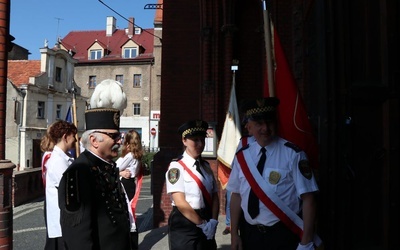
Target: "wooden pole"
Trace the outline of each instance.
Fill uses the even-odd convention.
[[[76,111],[76,92],[75,88],[72,89],[73,93],[73,100],[72,107],[73,121],[74,125],[78,128],[78,125]],[[80,145],[78,133],[75,135],[76,139],[75,147],[76,157],[78,157],[80,153]]]
[[[274,76],[273,69],[272,50],[272,46],[271,31],[269,15],[268,11],[267,6],[266,0],[262,0],[263,2],[263,12],[264,26],[263,24],[264,30],[265,45],[266,55],[267,70],[268,80],[268,86],[269,94],[270,98],[275,96],[275,89]]]

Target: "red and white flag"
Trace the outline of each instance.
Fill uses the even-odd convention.
[[[231,164],[234,158],[236,151],[237,147],[241,137],[240,124],[240,120],[236,97],[235,84],[235,74],[233,77],[233,82],[231,90],[229,105],[225,120],[221,138],[218,148],[217,152],[218,166],[218,177],[220,181],[222,188],[225,189],[228,181],[231,170]]]

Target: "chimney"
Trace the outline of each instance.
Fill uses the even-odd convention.
[[[126,35],[131,36],[135,35],[134,34],[135,29],[134,27],[134,23],[135,19],[132,17],[129,18],[128,29],[128,34]]]
[[[106,32],[106,36],[113,36],[111,35],[115,32],[116,28],[116,21],[115,17],[111,16],[108,16],[107,19]]]

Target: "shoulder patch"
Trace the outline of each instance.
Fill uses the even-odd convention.
[[[180,176],[180,170],[177,168],[170,168],[172,169],[168,170],[168,181],[172,184],[174,184],[179,180]]]
[[[286,142],[284,145],[292,149],[296,152],[298,153],[302,151],[302,149],[298,147],[298,146],[290,142]]]
[[[308,160],[300,160],[298,166],[301,173],[306,179],[310,180],[312,177],[312,171]]]

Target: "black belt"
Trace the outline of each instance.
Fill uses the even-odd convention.
[[[254,229],[258,230],[261,233],[267,233],[277,229],[277,228],[284,227],[286,226],[280,221],[271,226],[267,226],[260,224],[252,225],[246,222],[247,226]]]

